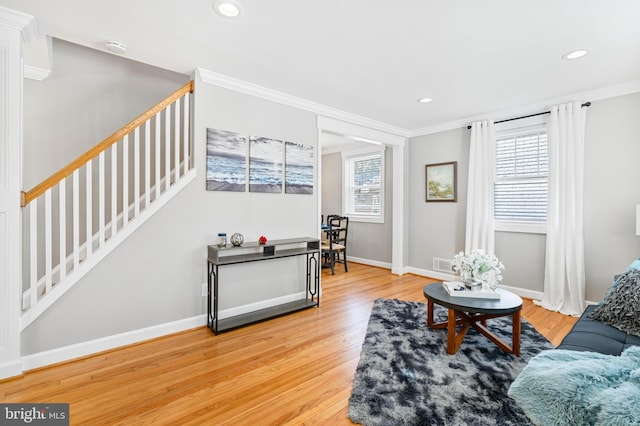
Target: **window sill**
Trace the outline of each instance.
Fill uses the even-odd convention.
[[[383,224],[384,222],[384,218],[382,217],[376,216],[378,217],[363,216],[348,214],[346,215],[349,217],[349,222],[355,222],[374,223],[378,223]]]
[[[500,222],[496,221],[494,225],[494,231],[499,232],[527,233],[540,234],[547,234],[547,223],[534,224],[536,223],[516,222]]]

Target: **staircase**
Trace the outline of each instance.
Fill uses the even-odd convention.
[[[28,326],[106,256],[182,189],[195,178],[190,132],[191,124],[190,97],[195,85],[193,80],[29,191],[22,193],[23,222],[23,274],[21,331]]]

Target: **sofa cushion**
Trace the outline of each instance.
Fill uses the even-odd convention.
[[[602,304],[600,305],[589,314],[589,318],[601,321],[614,327],[622,331],[636,336],[640,336],[640,269],[631,269],[626,271],[616,280],[617,284],[613,290],[605,296]]]
[[[560,344],[557,349],[562,349],[580,351],[588,351],[611,355],[619,355],[626,349],[631,346],[636,346],[640,345],[640,337],[633,336],[626,333],[600,321],[589,318],[589,314],[596,309],[596,305],[589,305],[586,309],[579,320]]]

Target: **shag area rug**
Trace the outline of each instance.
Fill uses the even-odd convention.
[[[465,337],[456,355],[446,354],[447,329],[433,330],[426,326],[427,303],[382,299],[377,299],[374,303],[353,384],[352,394],[349,401],[349,416],[352,421],[368,426],[379,425],[492,425],[532,425],[531,421],[507,394],[510,385],[531,358],[540,352],[554,347],[526,321],[521,320],[521,357],[505,353],[488,339],[471,328]],[[488,320],[488,328],[507,343],[511,341],[511,317]],[[446,309],[436,305],[433,317],[438,321],[446,321]]]

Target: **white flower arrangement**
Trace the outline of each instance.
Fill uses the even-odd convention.
[[[455,255],[452,263],[454,271],[459,272],[463,281],[467,282],[473,280],[478,280],[485,284],[487,284],[494,288],[502,281],[502,272],[505,268],[501,261],[495,255],[485,253],[484,250],[477,249],[468,254],[461,252]]]

